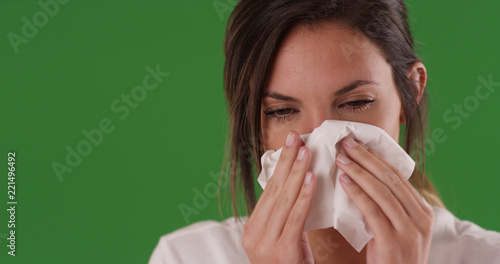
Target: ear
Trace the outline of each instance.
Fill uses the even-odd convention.
[[[421,62],[414,62],[410,68],[407,73],[407,76],[414,90],[413,92],[415,93],[416,97],[417,104],[419,103],[423,95],[426,86],[427,78],[427,74],[426,69],[423,63]],[[401,108],[400,117],[400,123],[402,124],[406,123],[406,119],[404,113],[403,108]]]

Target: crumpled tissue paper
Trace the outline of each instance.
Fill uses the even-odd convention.
[[[312,133],[300,135],[305,144],[310,150],[312,156],[309,170],[315,173],[317,180],[317,187],[312,206],[305,224],[304,232],[331,227],[337,229],[346,240],[359,252],[374,235],[361,213],[345,192],[339,182],[339,177],[342,171],[336,167],[335,160],[338,153],[347,154],[342,150],[341,142],[344,137],[351,137],[377,152],[399,171],[401,176],[406,180],[410,177],[415,167],[415,163],[410,157],[389,134],[379,127],[357,122],[333,120],[325,120],[320,126],[314,129]],[[267,150],[261,158],[262,170],[258,178],[259,183],[263,189],[272,176],[282,150]]]

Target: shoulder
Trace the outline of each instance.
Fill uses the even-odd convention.
[[[435,218],[433,229],[433,234],[430,252],[429,264],[434,263],[500,263],[500,233],[493,231],[486,230],[471,222],[459,219],[450,212],[444,208],[432,206]]]
[[[245,252],[241,245],[242,228],[247,218],[238,218],[231,217],[222,222],[212,221],[202,221],[177,230],[161,237],[149,261],[149,264],[166,263],[246,263],[248,262]]]

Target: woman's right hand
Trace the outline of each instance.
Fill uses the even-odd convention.
[[[307,240],[307,235],[303,231],[304,227],[313,199],[316,187],[316,178],[312,172],[308,172],[311,156],[309,149],[305,146],[297,132],[290,130],[273,175],[267,184],[255,208],[243,228],[242,244],[251,263],[294,263],[305,263],[310,264],[315,263]]]

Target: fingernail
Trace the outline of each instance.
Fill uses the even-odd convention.
[[[356,141],[349,137],[347,137],[344,141],[344,142],[347,146],[352,148],[358,146],[358,143]]]
[[[307,172],[305,177],[304,184],[306,185],[310,185],[312,181],[312,174],[309,172]]]
[[[345,174],[343,174],[340,176],[340,180],[345,183],[348,184],[352,182],[351,178]]]
[[[303,159],[305,156],[306,151],[302,146],[299,150],[297,158],[298,161],[303,160]]]
[[[292,146],[295,140],[295,135],[290,131],[287,137],[286,142],[286,146],[290,147],[291,146]]]
[[[344,164],[348,164],[350,163],[350,159],[349,159],[345,156],[343,154],[339,154],[337,157],[337,159],[340,163]]]

